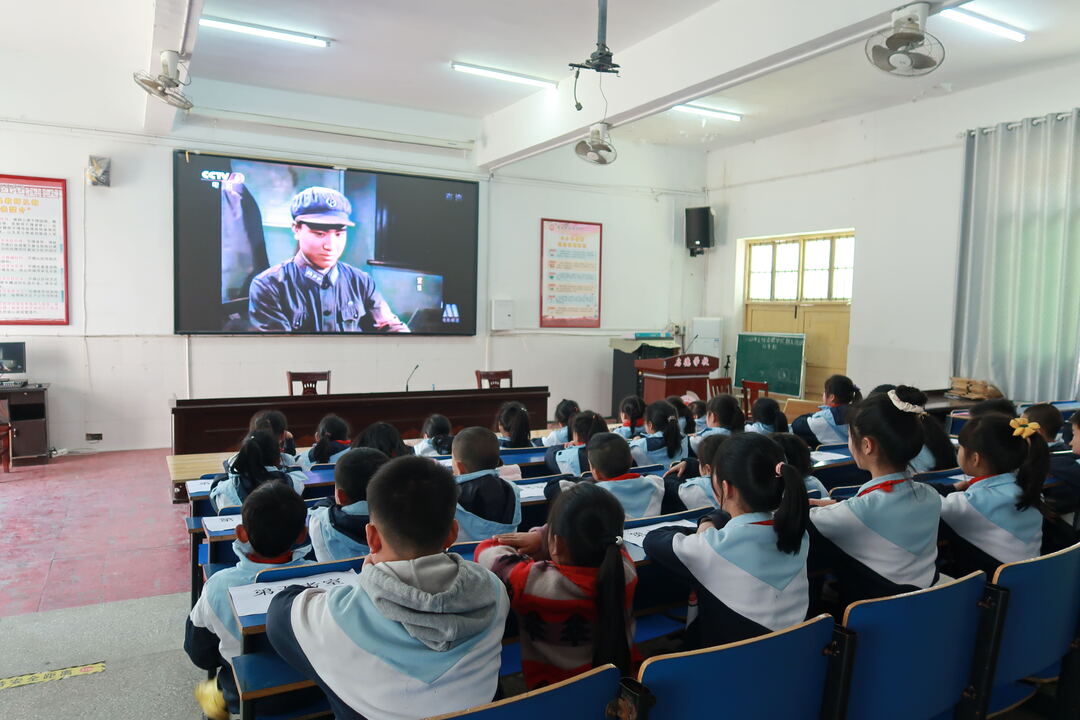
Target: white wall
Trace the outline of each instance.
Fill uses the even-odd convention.
[[[744,238],[851,227],[856,229],[856,260],[847,373],[863,388],[886,382],[907,382],[928,388],[947,387],[951,367],[956,271],[963,172],[962,130],[1070,109],[1080,103],[1080,64],[1072,64],[941,97],[831,122],[708,154],[710,201],[717,209],[719,247],[711,253],[706,311],[730,317],[731,338],[742,325]]]
[[[610,168],[589,168],[565,148],[509,168],[488,180],[461,153],[416,151],[384,143],[364,143],[289,131],[266,133],[191,123],[167,138],[78,127],[76,118],[69,125],[0,120],[0,156],[5,173],[67,178],[69,185],[69,281],[71,325],[57,328],[2,327],[4,339],[27,340],[31,380],[50,382],[49,430],[54,447],[83,448],[85,432],[104,433],[98,450],[168,446],[171,436],[170,401],[174,398],[281,394],[286,370],[332,369],[335,393],[400,389],[416,360],[424,361],[411,387],[469,388],[476,368],[514,368],[516,384],[549,384],[554,399],[572,397],[601,411],[610,407],[610,356],[606,338],[633,329],[655,330],[700,311],[700,282],[681,247],[681,207],[704,203],[705,162],[702,154],[635,145]],[[461,338],[330,337],[181,337],[172,335],[173,308],[171,152],[176,147],[473,178],[481,181],[478,336]],[[538,329],[539,218],[548,216],[604,222],[603,330],[544,332]],[[517,331],[488,335],[488,297],[513,299]],[[89,153],[113,158],[113,187],[85,187],[81,175]]]

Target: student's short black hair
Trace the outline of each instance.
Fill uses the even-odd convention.
[[[241,509],[242,522],[254,551],[263,557],[270,558],[282,555],[295,543],[304,529],[307,511],[305,503],[289,484],[269,481],[258,486],[247,496]]]
[[[497,437],[490,429],[474,426],[463,430],[454,437],[451,450],[452,456],[461,462],[468,473],[497,468],[501,462],[500,455],[500,445]]]
[[[459,490],[449,469],[427,458],[414,456],[396,458],[381,466],[368,485],[367,492],[370,517],[384,539],[395,551],[417,556],[433,554],[441,551],[453,524]]]
[[[714,467],[717,454],[723,444],[730,436],[720,433],[712,433],[704,437],[698,445],[696,452],[699,460],[699,464],[707,465],[710,469]]]
[[[282,435],[286,432],[288,425],[286,417],[283,412],[276,410],[262,410],[255,413],[252,417],[249,424],[249,431],[254,431],[258,429],[264,429],[268,430],[278,437]]]
[[[972,407],[969,412],[970,417],[976,417],[983,414],[990,413],[998,413],[1007,415],[1010,417],[1017,417],[1018,413],[1015,404],[1010,400],[1006,398],[995,398],[981,401]]]
[[[599,471],[605,478],[617,477],[627,473],[633,465],[633,459],[628,443],[622,436],[615,433],[606,432],[593,435],[586,445],[590,468],[595,472]]]
[[[1023,413],[1029,420],[1038,423],[1041,429],[1051,440],[1055,438],[1061,430],[1064,424],[1063,416],[1057,407],[1048,403],[1040,403],[1028,407]]]
[[[353,448],[365,447],[377,449],[388,457],[392,458],[414,454],[412,448],[404,443],[399,432],[396,427],[386,422],[379,421],[371,424],[351,442]]]
[[[833,395],[839,404],[846,404],[858,402],[862,399],[861,391],[849,377],[839,374],[834,374],[826,379],[824,386],[824,391],[826,395]]]
[[[706,403],[700,400],[691,401],[688,406],[695,418],[700,418],[705,417],[707,411],[706,407]]]
[[[373,448],[353,448],[342,454],[337,460],[334,471],[335,486],[346,496],[350,504],[366,500],[367,496],[367,489],[369,482],[377,470],[390,459],[382,452]]]

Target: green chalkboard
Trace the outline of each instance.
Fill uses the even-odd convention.
[[[801,398],[803,390],[805,334],[757,333],[739,333],[738,340],[734,384],[738,386],[743,380],[768,382],[770,394],[790,395]]]

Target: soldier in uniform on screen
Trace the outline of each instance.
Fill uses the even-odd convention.
[[[347,241],[347,228],[355,225],[350,218],[352,208],[348,199],[336,190],[317,186],[304,189],[292,198],[290,208],[298,251],[293,258],[269,268],[252,279],[249,295],[250,320],[255,329],[266,332],[409,332],[409,327],[395,315],[377,289],[371,275],[339,260]]]

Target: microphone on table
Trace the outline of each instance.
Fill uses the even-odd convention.
[[[407,378],[405,385],[405,392],[409,392],[409,383],[411,379],[419,367],[422,364],[418,362],[414,367]]]
[[[688,353],[690,349],[698,338],[700,334],[695,334],[690,343],[683,351],[683,355],[684,354]]]

